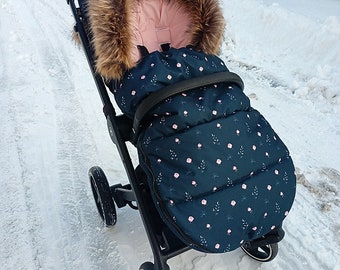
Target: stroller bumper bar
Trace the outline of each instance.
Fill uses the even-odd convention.
[[[244,84],[241,78],[236,74],[228,71],[224,72],[215,73],[207,75],[200,77],[193,78],[178,82],[167,86],[151,94],[145,98],[137,108],[134,118],[133,123],[133,132],[134,134],[133,141],[136,141],[141,127],[149,111],[155,106],[161,102],[172,96],[183,93],[187,91],[202,87],[220,83],[236,84],[242,91],[244,88]]]

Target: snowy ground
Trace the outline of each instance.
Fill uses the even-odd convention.
[[[0,172],[3,178],[0,191],[0,270],[92,269],[136,270],[143,261],[153,259],[137,210],[122,209],[118,211],[118,224],[113,228],[105,228],[97,215],[88,182],[87,171],[92,165],[100,165],[105,171],[111,183],[128,182],[116,150],[109,138],[104,117],[101,112],[101,103],[87,65],[83,52],[74,45],[70,37],[73,19],[66,1],[28,0],[0,0]],[[340,0],[285,0],[224,0],[223,5],[228,23],[222,54],[230,69],[243,77],[253,106],[262,112],[289,148],[298,171],[298,184],[296,201],[285,223],[286,237],[280,244],[279,254],[273,262],[263,264],[253,261],[239,249],[227,254],[211,255],[191,251],[169,261],[173,270],[206,269],[336,270],[340,270],[340,156]],[[131,146],[134,159],[136,155]]]

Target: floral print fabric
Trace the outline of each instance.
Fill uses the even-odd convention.
[[[140,135],[137,145],[141,167],[146,172],[154,200],[161,215],[171,230],[189,245],[198,250],[209,252],[225,252],[233,250],[247,241],[261,237],[281,224],[291,208],[295,194],[295,181],[294,166],[287,148],[262,115],[250,106],[249,99],[237,85],[223,83],[192,90],[163,101],[150,112],[153,117]],[[172,49],[167,53],[153,53],[145,58],[136,68],[127,73],[125,78],[115,92],[118,105],[128,115],[132,116],[142,98],[166,85],[184,79],[227,70],[225,64],[218,57],[197,52],[186,48],[176,50]]]

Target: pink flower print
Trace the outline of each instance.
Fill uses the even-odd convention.
[[[206,199],[202,199],[201,204],[203,205],[207,205],[207,200]]]
[[[179,173],[175,172],[177,173],[174,173],[174,178],[178,179],[179,177]]]
[[[256,145],[253,145],[252,148],[254,151],[257,149]]]
[[[251,213],[252,212],[252,208],[250,206],[249,208],[248,206],[247,211]]]
[[[236,205],[236,201],[234,200],[232,200],[230,204],[234,207]]]
[[[199,71],[201,72],[205,69],[203,67],[199,67]]]
[[[222,162],[222,160],[221,159],[217,159],[216,162],[219,166]]]
[[[211,229],[211,225],[210,224],[206,224],[206,228],[209,229]]]
[[[177,67],[180,68],[182,66],[181,63],[177,63]]]
[[[274,224],[271,228],[271,230],[274,230],[276,227]]]
[[[278,172],[280,171],[276,170],[273,172],[277,175],[280,173]]]
[[[242,189],[246,190],[247,189],[247,185],[246,184],[242,184]]]
[[[227,232],[228,235],[231,235],[231,231],[232,233],[231,229],[228,229]]]
[[[194,217],[193,216],[189,216],[188,219],[188,220],[191,224],[194,220]]]
[[[136,91],[134,90],[132,90],[131,93],[132,96],[135,96],[136,95]]]
[[[213,110],[212,113],[213,115],[217,115],[217,111],[215,110]]]
[[[202,148],[202,144],[200,143],[198,143],[197,146],[198,149],[201,149]]]
[[[177,124],[173,124],[172,127],[172,128],[176,130],[178,127],[178,125]]]
[[[217,243],[215,246],[215,249],[219,249],[220,248],[220,244]]]
[[[172,78],[173,77],[169,74],[167,77],[168,80],[171,80]]]
[[[269,191],[273,188],[272,187],[271,185],[268,185],[267,188]]]
[[[194,180],[193,179],[191,183],[193,186],[197,186],[197,182]]]
[[[232,143],[228,143],[227,147],[230,149],[233,147]]]
[[[258,230],[257,229],[257,227],[256,226],[251,229],[254,231]]]
[[[188,164],[192,163],[192,160],[189,156],[186,160],[186,161]]]
[[[147,77],[144,75],[143,75],[141,76],[141,80],[143,80]]]

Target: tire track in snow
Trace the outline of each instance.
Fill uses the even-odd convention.
[[[73,48],[66,48],[61,45],[64,37],[60,39],[60,44],[54,43],[55,39],[50,39],[49,45],[54,48],[54,55],[48,55],[44,58],[47,60],[46,67],[48,67],[50,75],[56,79],[59,88],[54,92],[56,103],[57,112],[60,112],[58,119],[59,135],[58,133],[59,143],[58,157],[60,182],[61,190],[61,200],[64,208],[61,215],[64,223],[62,227],[64,232],[69,230],[69,237],[63,247],[70,247],[68,255],[74,256],[72,260],[78,269],[110,269],[114,266],[118,269],[125,269],[124,264],[120,259],[115,242],[110,241],[106,233],[97,227],[103,228],[96,212],[92,196],[89,191],[89,185],[87,171],[92,164],[91,160],[92,155],[98,155],[91,133],[84,118],[84,112],[77,98],[77,94],[74,88],[72,76],[68,61],[69,55],[67,51]],[[56,26],[51,24],[47,27],[53,27],[56,33],[59,31],[62,35],[69,34],[69,27],[65,29],[59,25]],[[85,239],[87,241],[84,246],[80,245]],[[73,252],[81,248],[79,254]],[[51,59],[55,58],[52,62],[55,65],[51,65]],[[47,1],[40,1],[45,4]],[[81,265],[76,265],[80,261]],[[86,257],[90,257],[87,261]],[[68,46],[73,45],[69,43]]]
[[[76,98],[76,94],[71,79],[70,81],[71,73],[68,66],[65,45],[60,42],[64,39],[55,39],[53,33],[52,38],[47,31],[56,30],[59,26],[59,31],[53,32],[63,34],[70,32],[63,27],[64,23],[58,26],[37,20],[41,29],[45,31],[49,47],[55,49],[53,53],[48,49],[44,54],[44,66],[48,71],[51,81],[57,87],[53,89],[55,99],[57,126],[57,161],[59,184],[60,197],[59,224],[63,237],[63,241],[62,245],[65,259],[68,263],[67,268],[86,269],[112,269],[113,265],[118,269],[123,269],[124,265],[120,260],[116,247],[116,243],[109,241],[98,227],[99,219],[93,219],[93,215],[97,216],[94,206],[93,200],[89,192],[89,187],[87,173],[88,168],[92,165],[91,160],[92,155],[97,153],[90,133],[83,118],[84,114],[79,103]],[[33,13],[43,10],[46,1],[40,1],[41,6],[32,10]],[[42,18],[43,14],[42,12],[34,17]]]
[[[13,123],[13,130],[6,131],[16,135],[18,162],[22,172],[16,184],[10,182],[17,195],[13,208],[7,211],[17,213],[14,209],[22,209],[14,219],[23,220],[18,224],[13,224],[14,234],[23,246],[16,255],[17,244],[7,238],[5,242],[10,244],[12,252],[5,253],[4,258],[15,269],[110,269],[115,265],[120,269],[125,269],[117,252],[115,243],[105,239],[105,233],[98,229],[99,223],[94,207],[93,200],[90,196],[87,175],[92,153],[97,153],[85,123],[82,119],[83,114],[76,99],[73,86],[69,79],[69,70],[65,49],[59,53],[54,51],[59,45],[59,49],[71,44],[63,44],[54,36],[70,31],[62,30],[51,32],[54,28],[65,29],[65,21],[61,21],[61,25],[53,26],[49,19],[51,14],[45,14],[46,10],[52,12],[51,8],[44,5],[45,1],[21,3],[6,3],[6,9],[16,21],[13,25],[19,25],[10,32],[13,38],[1,46],[8,47],[4,75],[7,79],[3,89],[9,89],[6,95],[11,98],[13,107],[8,122]],[[20,59],[28,72],[9,79],[12,74],[16,74],[15,65],[10,62],[14,59]],[[5,226],[12,222],[10,217]]]
[[[17,74],[12,62],[21,61],[24,65],[28,59],[26,54],[17,54],[20,50],[18,44],[22,41],[15,31],[9,31],[13,22],[13,10],[12,3],[8,1],[4,1],[1,5],[0,15],[1,21],[1,52],[3,68],[1,74],[1,103],[6,102],[1,106],[1,121],[4,126],[1,132],[1,147],[2,151],[1,160],[1,173],[6,179],[2,185],[1,194],[1,207],[2,211],[1,228],[4,233],[0,236],[3,238],[1,242],[1,262],[7,261],[10,269],[32,269],[40,267],[39,256],[40,251],[37,249],[32,249],[30,244],[39,241],[39,235],[35,233],[39,229],[37,221],[36,208],[31,202],[34,192],[30,185],[36,183],[35,178],[36,168],[32,168],[26,160],[24,142],[28,140],[30,135],[26,127],[32,125],[32,120],[26,115],[25,111],[30,105],[25,103],[22,95],[25,90],[26,78],[20,74]]]

